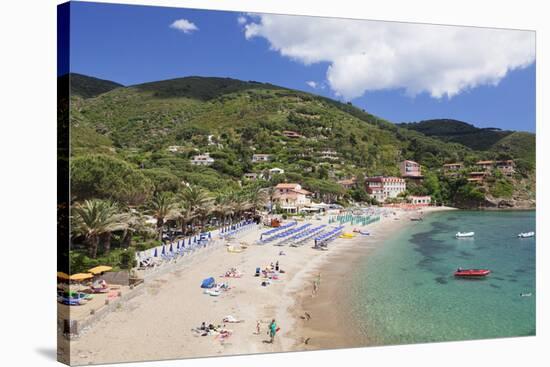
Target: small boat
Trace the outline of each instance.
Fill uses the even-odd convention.
[[[521,293],[520,296],[523,297],[531,297],[532,295],[532,293]]]
[[[457,232],[455,236],[457,238],[463,238],[470,237],[474,237],[475,233],[476,232]]]
[[[455,271],[454,276],[457,277],[471,277],[469,278],[476,277],[484,277],[490,274],[491,271],[487,269],[465,269],[459,268]]]
[[[533,237],[535,236],[535,232],[531,231],[532,232],[525,232],[518,234],[518,238],[528,238]]]
[[[410,218],[410,221],[421,221],[424,219],[421,217],[414,217]]]

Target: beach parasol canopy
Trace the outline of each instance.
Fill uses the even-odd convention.
[[[111,271],[112,269],[113,268],[109,266],[105,266],[101,265],[103,266],[97,266],[93,268],[88,270],[88,272],[93,274],[96,275],[107,271]]]
[[[63,272],[57,272],[57,278],[64,279],[62,280],[67,280],[69,279],[69,275]]]
[[[80,281],[88,279],[93,278],[93,275],[89,273],[76,273],[78,274],[74,274],[69,277],[69,280],[78,281]]]

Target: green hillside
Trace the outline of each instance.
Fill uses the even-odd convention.
[[[507,131],[494,128],[478,128],[471,124],[457,120],[447,119],[435,119],[417,122],[397,124],[401,127],[419,132],[425,135],[439,139],[446,142],[453,142],[458,143],[478,151],[490,151],[496,154],[509,153],[510,157],[522,159],[534,165],[535,161],[535,135],[530,133],[522,132]]]
[[[79,96],[83,98],[91,98],[119,87],[124,87],[121,84],[114,82],[97,78],[75,73],[71,73],[70,76],[71,91],[71,95],[75,95]]]
[[[81,161],[85,168],[74,172],[82,172],[110,156],[109,166],[123,168],[137,183],[144,174],[145,187],[153,187],[155,191],[177,191],[182,181],[204,188],[213,193],[239,189],[244,182],[243,175],[248,172],[265,173],[268,168],[283,168],[286,172],[260,184],[267,186],[283,181],[298,182],[322,199],[349,197],[364,199],[364,192],[347,192],[337,183],[338,179],[354,176],[399,175],[399,161],[410,159],[421,163],[430,180],[431,189],[417,188],[419,192],[432,192],[440,187],[432,182],[440,177],[442,164],[453,161],[475,162],[479,159],[496,159],[502,156],[534,160],[534,145],[527,147],[532,134],[508,132],[485,149],[483,134],[499,132],[479,129],[464,123],[431,122],[414,125],[396,125],[351,105],[300,91],[287,89],[269,84],[225,78],[188,77],[125,87],[118,87],[88,99],[76,94],[71,96],[71,152],[74,157],[92,157]],[[206,152],[216,160],[212,166],[193,166],[189,160],[195,155]],[[147,199],[152,193],[134,193],[132,187],[122,184],[121,197],[139,198],[138,202]],[[74,90],[86,89],[91,78],[71,78]],[[254,153],[271,154],[271,162],[252,163]],[[469,134],[474,149],[456,142]],[[335,150],[337,159],[322,158],[322,151]],[[297,132],[302,137],[294,138],[284,136],[286,130]],[[85,192],[74,192],[75,197],[83,198],[95,195]],[[524,163],[521,172],[530,172],[534,166]],[[102,193],[114,191],[104,186]]]

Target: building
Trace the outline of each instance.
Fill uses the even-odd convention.
[[[275,190],[274,199],[275,203],[279,204],[283,210],[293,213],[297,213],[300,209],[311,204],[311,200],[310,198],[311,194],[309,191],[302,189],[301,185],[296,183],[281,183],[275,186]]]
[[[401,176],[403,177],[414,178],[420,178],[422,177],[421,170],[421,166],[419,163],[409,160],[404,160],[400,165]]]
[[[194,165],[201,165],[208,166],[212,165],[215,161],[214,159],[210,157],[209,153],[206,153],[202,154],[196,155],[191,159],[191,163]]]
[[[343,188],[347,190],[355,188],[357,183],[357,179],[354,177],[353,177],[349,179],[339,180],[338,182]]]
[[[318,156],[320,159],[333,160],[338,160],[339,158],[339,153],[331,149],[325,149],[325,150],[318,152]]]
[[[515,164],[513,160],[504,160],[500,161],[496,161],[496,168],[505,175],[508,176],[512,176],[515,172]]]
[[[170,146],[166,149],[169,151],[173,153],[176,153],[182,150],[183,150],[184,147],[182,146],[172,145],[174,146]]]
[[[482,184],[484,180],[486,173],[485,171],[480,171],[476,172],[470,172],[466,181],[478,184]]]
[[[408,197],[411,203],[411,204],[419,206],[427,206],[431,205],[431,196],[410,196]]]
[[[269,162],[271,159],[271,155],[269,154],[253,154],[252,158],[252,162],[254,163]]]
[[[367,192],[379,202],[383,202],[390,198],[396,198],[400,194],[406,191],[406,183],[403,178],[395,177],[382,177],[370,177],[366,179],[365,183]]]
[[[286,130],[282,132],[283,135],[288,138],[303,138],[303,136],[297,132],[293,131]]]
[[[444,174],[449,175],[455,175],[457,174],[459,170],[463,169],[463,163],[450,163],[442,165]]]
[[[262,177],[261,174],[255,173],[245,173],[244,176],[245,179],[250,180],[256,180]]]
[[[477,166],[480,170],[487,171],[491,170],[494,166],[495,162],[491,160],[488,160],[484,161],[478,161],[476,164]]]
[[[283,169],[275,167],[276,168],[273,168],[269,169],[269,173],[270,177],[276,174],[283,174],[286,172]]]

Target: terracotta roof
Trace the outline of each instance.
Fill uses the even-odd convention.
[[[281,183],[275,186],[276,189],[294,189],[300,184],[294,183]]]
[[[489,161],[478,161],[477,163],[478,165],[487,164],[492,164],[495,162],[491,160],[487,160]]]

